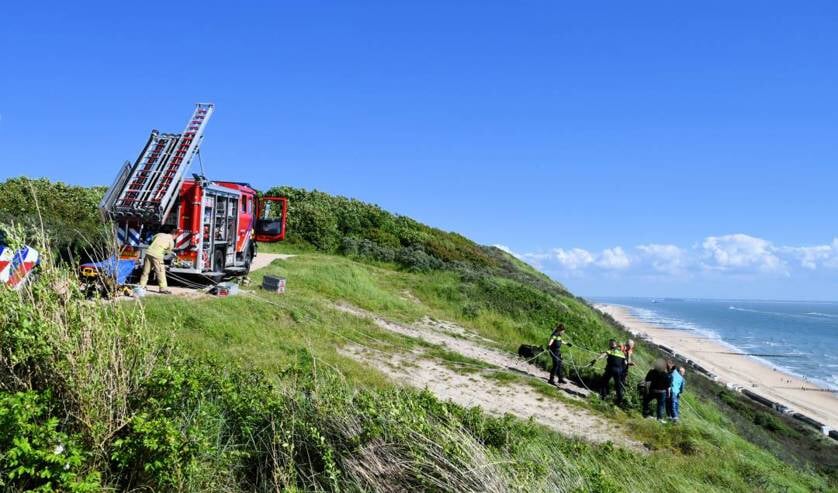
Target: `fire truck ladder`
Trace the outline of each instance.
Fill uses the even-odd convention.
[[[148,141],[132,167],[124,166],[99,207],[114,219],[140,219],[160,224],[164,222],[176,200],[177,195],[193,157],[198,151],[206,125],[215,108],[212,103],[198,103],[195,110],[182,134],[160,134],[157,130],[152,131]]]

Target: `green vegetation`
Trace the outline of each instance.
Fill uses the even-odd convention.
[[[413,323],[425,317],[453,321],[490,340],[497,348],[514,351],[519,343],[542,344],[552,324],[560,320],[570,327],[568,359],[582,365],[612,337],[626,337],[621,329],[544,276],[498,250],[394,216],[370,205],[313,192],[279,189],[291,198],[290,242],[260,248],[299,254],[252,274],[256,285],[266,273],[288,277],[288,292],[278,297],[247,287],[241,296],[224,299],[159,297],[126,303],[86,302],[68,270],[56,267],[48,255],[38,280],[20,294],[0,289],[0,490],[81,491],[120,490],[179,491],[414,491],[833,491],[837,486],[835,445],[696,376],[691,376],[681,425],[672,426],[641,419],[634,401],[623,411],[595,398],[570,404],[614,422],[614,433],[626,433],[647,446],[648,452],[566,438],[534,422],[502,417],[440,401],[429,392],[396,386],[382,374],[345,354],[343,348],[358,347],[389,354],[416,351],[457,371],[481,371],[500,386],[529,384],[544,399],[562,398],[548,387],[445,349],[381,329],[371,321],[334,308],[343,302],[394,321]],[[657,354],[642,344],[638,353],[640,375]],[[580,369],[581,381],[592,382],[593,371]]]
[[[205,299],[198,302],[172,298],[149,300],[145,309],[150,321],[169,320],[188,309],[192,317],[206,321],[198,328],[178,330],[198,354],[217,355],[252,362],[274,376],[293,362],[297,352],[310,350],[323,372],[337,369],[359,389],[390,389],[388,381],[356,361],[333,350],[349,344],[396,352],[414,349],[421,343],[379,329],[367,320],[349,316],[332,308],[336,302],[346,302],[395,321],[413,322],[425,315],[457,322],[511,349],[515,342],[501,339],[511,333],[517,342],[532,332],[532,342],[539,342],[546,331],[482,307],[476,319],[463,315],[459,308],[461,290],[478,296],[452,272],[415,273],[326,254],[304,253],[285,261],[279,261],[253,276],[257,283],[263,274],[283,275],[289,279],[289,292],[282,296],[256,295],[274,304],[269,304],[248,296],[223,300]],[[528,442],[575,450],[566,458],[573,467],[583,463],[595,464],[605,477],[609,471],[631,483],[634,491],[653,491],[657,488],[673,488],[679,491],[730,491],[773,490],[829,490],[833,480],[815,473],[815,460],[801,460],[802,447],[783,451],[782,436],[764,435],[765,429],[748,422],[738,423],[739,417],[717,403],[718,386],[693,375],[684,402],[686,418],[675,428],[641,419],[636,401],[624,412],[596,399],[582,406],[599,412],[615,422],[615,431],[628,429],[631,434],[654,451],[650,454],[612,450],[617,463],[607,461],[601,447],[563,438],[536,425],[528,434]],[[591,331],[590,340],[601,344],[618,332],[595,314],[582,316],[588,309],[576,299],[563,299],[569,308],[568,320],[575,320],[574,331]],[[555,390],[509,372],[494,369],[486,373],[500,385],[530,385],[545,398],[557,398]],[[828,461],[835,448],[809,431],[806,445],[821,449],[821,459]],[[455,370],[459,361],[469,365],[459,370],[472,373],[474,361],[460,357],[448,357],[442,352],[430,355]],[[568,356],[586,363],[590,356],[581,349],[571,349]],[[545,454],[537,460],[545,470],[555,466],[554,459]],[[767,441],[758,445],[740,437],[747,434],[759,434]],[[586,488],[604,487],[588,475],[581,480]],[[648,363],[655,355],[646,348],[641,348],[640,360]],[[237,323],[231,326],[228,313],[238,313]],[[421,304],[407,300],[405,291],[416,297]],[[548,488],[549,483],[538,483],[539,487]],[[656,472],[648,478],[643,471]]]
[[[300,245],[328,253],[338,253],[354,258],[385,263],[395,263],[407,271],[422,272],[444,269],[458,272],[466,276],[498,275],[522,282],[544,292],[568,294],[561,285],[524,263],[492,247],[481,246],[456,233],[447,232],[421,224],[410,218],[389,213],[377,206],[352,199],[290,187],[277,187],[269,190],[267,194],[289,197],[288,224],[288,242],[292,245]]]
[[[16,223],[23,226],[30,234],[28,240],[34,241],[36,233],[45,232],[52,247],[65,259],[83,257],[92,247],[96,247],[104,242],[106,228],[102,224],[96,209],[107,187],[81,187],[68,185],[61,182],[52,182],[46,179],[33,179],[19,177],[0,182],[0,224]]]

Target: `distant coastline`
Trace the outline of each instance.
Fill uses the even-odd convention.
[[[793,369],[778,363],[770,361],[761,356],[749,352],[735,343],[728,340],[718,333],[709,328],[687,328],[676,326],[663,325],[636,315],[641,309],[626,305],[614,304],[614,306],[618,306],[628,310],[632,317],[660,328],[675,331],[693,331],[706,337],[706,340],[722,345],[732,351],[759,362],[765,366],[775,371],[781,372],[800,379],[824,390],[834,391],[838,390],[838,387],[834,386],[823,380],[809,375],[805,375]],[[739,308],[731,307],[731,309],[744,310]]]
[[[744,354],[734,345],[700,332],[657,325],[640,319],[632,313],[631,307],[616,304],[594,303],[595,308],[611,316],[633,334],[671,351],[692,362],[713,378],[735,390],[755,394],[756,401],[762,398],[785,407],[789,413],[797,412],[815,420],[833,430],[838,429],[838,395],[813,381],[784,370],[765,360]]]
[[[595,298],[592,302],[628,307],[634,317],[653,325],[715,340],[770,367],[796,376],[830,390],[838,390],[838,302],[812,302],[716,299],[626,298]]]

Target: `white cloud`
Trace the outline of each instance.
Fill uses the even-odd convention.
[[[783,247],[781,251],[790,255],[800,262],[801,267],[811,270],[816,270],[819,265],[829,268],[838,268],[838,238],[834,238],[831,244],[811,246],[791,247]]]
[[[677,275],[684,272],[689,261],[687,252],[683,249],[675,245],[669,244],[648,244],[636,246],[651,266],[655,272]]]
[[[838,238],[834,238],[832,245],[832,257],[824,261],[823,265],[830,268],[838,269]]]
[[[766,272],[784,271],[785,263],[775,253],[776,249],[769,241],[744,234],[733,234],[721,236],[712,236],[705,238],[701,246],[704,258],[709,261],[703,265],[708,268],[714,270],[746,270],[755,269]]]
[[[554,257],[562,267],[571,270],[577,270],[585,267],[595,262],[594,256],[589,251],[579,248],[574,248],[570,250],[566,250],[560,248],[553,250]]]
[[[688,278],[702,274],[717,276],[775,276],[810,275],[809,272],[824,269],[838,270],[838,236],[830,243],[811,246],[779,246],[765,239],[740,233],[727,235],[709,236],[691,247],[684,247],[669,243],[642,244],[628,249],[617,246],[597,251],[576,247],[572,248],[558,248],[548,251],[517,254],[502,245],[495,245],[548,273],[578,277],[609,272],[609,276],[641,276],[650,275]]]
[[[500,244],[496,244],[492,246],[519,259],[523,256],[515,252],[507,246],[505,245]]]
[[[573,248],[569,249],[557,248],[548,253],[528,253],[522,254],[521,258],[541,268],[556,268],[562,271],[579,273],[590,267],[596,267],[606,270],[620,270],[628,268],[631,264],[630,258],[622,248],[618,246],[613,248],[606,249],[599,253],[595,253],[581,248]]]
[[[819,262],[829,260],[832,254],[832,249],[831,245],[819,245],[821,246],[807,247],[792,247],[791,250],[793,254],[798,257],[802,267],[812,270],[816,269]]]
[[[604,269],[615,270],[620,270],[628,268],[632,263],[624,251],[620,246],[609,249],[606,249],[600,254],[596,263],[598,266]]]

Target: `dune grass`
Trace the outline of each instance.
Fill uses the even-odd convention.
[[[20,294],[0,289],[0,491],[19,491],[547,491],[836,491],[836,446],[696,376],[690,377],[682,424],[671,426],[641,419],[635,398],[624,411],[594,397],[575,405],[600,415],[648,446],[646,453],[564,437],[538,424],[442,402],[426,391],[399,387],[374,369],[338,353],[340,347],[352,344],[388,352],[415,350],[456,370],[479,363],[452,352],[382,330],[371,321],[334,308],[343,301],[388,319],[410,324],[425,316],[457,322],[511,352],[521,343],[543,344],[553,324],[564,321],[576,346],[566,350],[566,358],[582,366],[613,337],[624,339],[626,334],[546,276],[502,252],[357,201],[286,188],[292,202],[289,242],[260,246],[261,251],[298,254],[253,275],[255,286],[266,273],[288,277],[288,293],[278,296],[256,290],[229,299],[148,298],[141,302],[113,303],[85,301],[71,270],[55,267],[45,241],[35,246],[46,254],[39,279]],[[56,241],[80,210],[84,220],[96,225],[95,199],[86,198],[80,207],[41,210]],[[500,370],[480,370],[501,385],[528,385],[544,399],[554,398],[551,387]],[[641,343],[637,356],[639,376],[659,353]],[[592,382],[595,371],[581,368],[581,381]],[[0,203],[0,212],[16,214],[10,207]]]
[[[152,325],[175,319],[175,335],[197,354],[227,357],[258,366],[280,383],[284,369],[293,364],[301,351],[310,351],[316,363],[341,373],[351,387],[387,390],[393,385],[379,373],[351,359],[341,356],[335,349],[350,343],[388,351],[402,351],[424,345],[420,342],[383,331],[368,320],[334,310],[334,303],[346,302],[389,319],[410,323],[426,316],[458,322],[510,351],[518,342],[539,343],[550,330],[542,317],[527,317],[527,309],[517,312],[500,307],[493,297],[505,292],[504,280],[489,286],[466,282],[452,272],[413,273],[396,270],[387,265],[358,262],[344,257],[309,252],[275,263],[252,277],[256,284],[264,274],[282,275],[288,279],[288,293],[277,296],[253,290],[252,294],[226,299],[187,300],[172,298],[146,299],[145,312]],[[531,455],[537,471],[559,470],[568,476],[560,483],[580,491],[755,491],[827,491],[835,487],[835,480],[814,471],[812,465],[783,463],[775,454],[741,437],[738,429],[720,405],[689,393],[684,397],[684,420],[678,425],[665,425],[642,419],[636,407],[622,411],[594,397],[583,406],[619,423],[650,448],[648,454],[568,440],[538,425],[526,425],[526,440],[508,457],[516,464]],[[557,299],[562,311],[561,317],[570,328],[571,338],[583,347],[601,348],[610,337],[625,336],[578,300],[569,296]],[[557,484],[528,476],[523,484],[552,491]],[[460,357],[437,348],[429,356],[455,363]],[[497,371],[498,385],[527,384]],[[523,422],[509,418],[506,433],[522,433]],[[638,357],[641,373],[655,355],[641,350]],[[574,348],[571,353],[582,362],[590,356],[584,349]],[[463,306],[476,306],[474,310],[463,310]],[[506,473],[517,474],[513,465]]]

